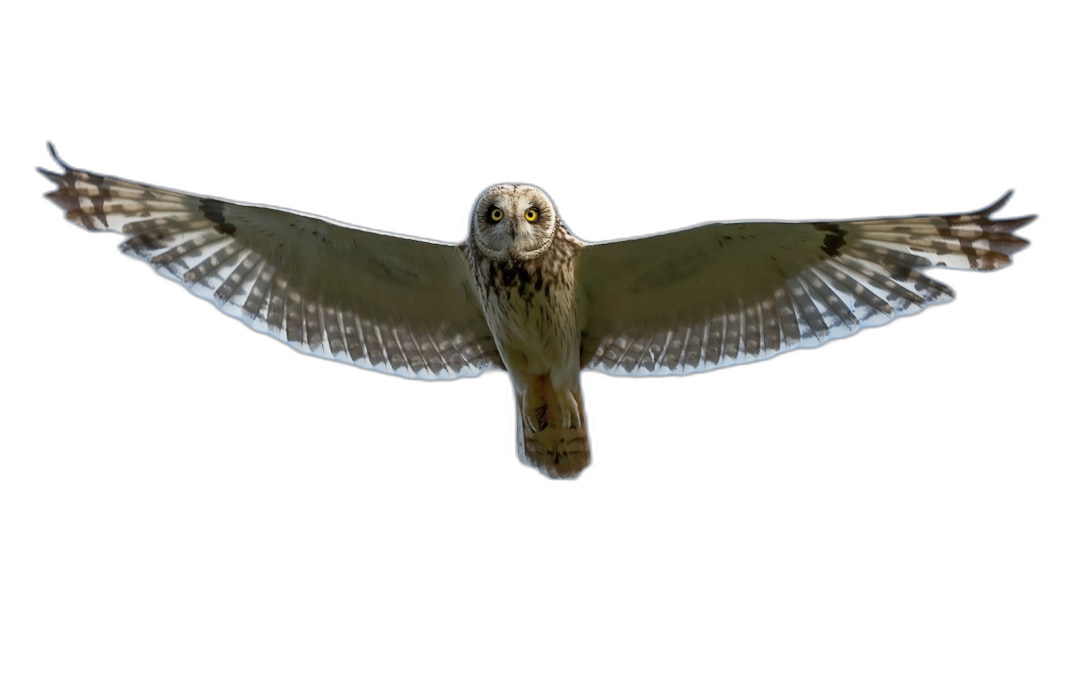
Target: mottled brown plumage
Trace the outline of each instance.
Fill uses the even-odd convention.
[[[46,196],[66,211],[67,219],[89,230],[117,230],[129,237],[120,247],[255,328],[282,339],[300,351],[408,377],[452,378],[500,368],[509,371],[517,405],[519,458],[551,477],[574,478],[591,460],[579,375],[584,368],[631,375],[686,373],[742,363],[840,337],[951,298],[953,290],[922,272],[932,266],[989,270],[1004,267],[1027,242],[1013,234],[1034,218],[990,219],[1010,196],[974,213],[838,221],[706,223],[682,230],[615,242],[585,244],[570,234],[549,197],[534,186],[505,184],[490,187],[475,203],[468,239],[457,245],[399,236],[281,209],[197,196],[71,168],[57,158],[63,172],[39,171],[59,187]]]
[[[533,186],[502,184],[486,190],[476,202],[466,250],[483,302],[488,325],[514,386],[518,413],[518,457],[552,477],[572,477],[580,473],[590,460],[587,432],[579,381],[583,316],[576,284],[576,263],[583,244],[566,230],[548,196]],[[491,210],[501,210],[502,216],[494,222]],[[525,219],[530,210],[535,211],[535,223]]]

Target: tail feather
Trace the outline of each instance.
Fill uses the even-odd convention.
[[[561,396],[557,394],[544,379],[538,380],[539,392],[530,397],[519,397],[517,401],[518,416],[517,423],[518,454],[522,462],[536,468],[542,473],[552,478],[569,479],[577,477],[590,461],[590,452],[584,408],[579,385]],[[577,412],[570,412],[565,408],[574,408]]]

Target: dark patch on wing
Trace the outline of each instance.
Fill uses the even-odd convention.
[[[836,257],[840,255],[840,250],[845,244],[845,238],[848,232],[834,223],[828,222],[820,222],[813,224],[814,228],[825,233],[821,247],[821,250],[831,257]]]
[[[199,209],[208,220],[214,224],[214,229],[220,233],[226,235],[230,235],[234,234],[236,230],[236,226],[230,222],[226,221],[224,213],[224,202],[213,198],[199,198]]]

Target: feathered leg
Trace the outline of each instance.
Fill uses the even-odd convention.
[[[590,455],[584,409],[579,383],[575,383],[571,390],[556,391],[547,376],[530,376],[517,396],[518,420],[518,453],[521,460],[553,478],[574,478],[590,463]]]

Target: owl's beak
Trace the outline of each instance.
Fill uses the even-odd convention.
[[[516,240],[516,236],[518,231],[518,224],[517,219],[511,219],[509,225],[509,229],[512,240]]]

